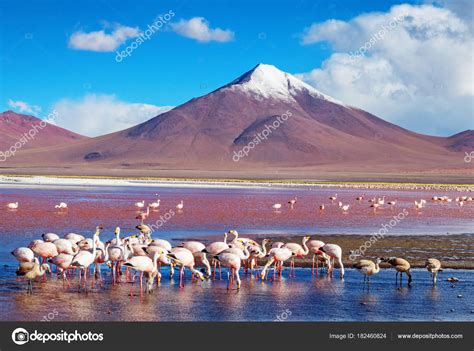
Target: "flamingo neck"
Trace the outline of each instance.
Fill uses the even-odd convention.
[[[380,270],[380,268],[379,263],[377,263],[375,264],[375,268],[374,272],[375,274],[379,272]]]
[[[244,259],[248,259],[250,256],[250,254],[247,248],[247,246],[244,246],[243,252],[244,254]]]
[[[307,255],[309,253],[309,249],[307,245],[306,244],[306,240],[304,240],[303,239],[302,244],[304,250],[304,254]]]
[[[96,247],[96,242],[98,239],[97,233],[95,234],[94,234],[92,246],[92,253],[94,257],[96,255],[97,245]]]
[[[266,246],[267,244],[268,243],[264,242],[262,244],[262,253],[264,257],[267,255],[267,250]]]

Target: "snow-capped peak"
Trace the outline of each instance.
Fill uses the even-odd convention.
[[[316,98],[323,99],[337,104],[344,105],[343,103],[329,96],[322,93],[316,89],[292,75],[282,71],[273,65],[265,64],[258,64],[255,68],[230,83],[227,87],[231,89],[237,89],[243,91],[252,96],[257,98],[271,98],[289,101],[294,101],[294,97],[298,92],[305,91]]]

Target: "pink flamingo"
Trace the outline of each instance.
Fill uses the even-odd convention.
[[[79,248],[77,244],[73,244],[71,241],[66,239],[61,238],[54,241],[53,242],[59,254],[63,253],[67,254],[74,255],[79,252]]]
[[[324,246],[326,244],[324,242],[317,240],[310,240],[307,244],[308,247],[310,252],[313,253],[312,264],[312,275],[314,275],[315,264],[316,262],[316,275],[318,275],[319,264],[319,260],[327,263],[329,260],[329,256],[320,250],[320,248]]]
[[[180,273],[180,282],[179,284],[180,288],[184,288],[184,275],[185,267],[189,268],[190,271],[196,276],[202,280],[204,280],[203,274],[194,268],[195,264],[194,257],[191,251],[187,249],[183,248],[176,248],[170,253],[166,255],[173,260],[181,266]]]
[[[145,212],[140,212],[136,217],[136,219],[140,220],[140,223],[143,224],[144,220],[145,220],[149,217],[150,211],[150,206],[147,206],[147,211]]]
[[[231,247],[227,244],[227,240],[228,234],[224,232],[224,241],[220,241],[212,242],[211,244],[207,245],[203,252],[208,254],[214,257],[218,255],[223,251]],[[213,262],[214,267],[213,272],[213,279],[217,278],[216,277],[216,272],[217,264],[219,264],[220,274],[220,279],[222,279],[221,265],[219,261],[213,258],[212,262]]]
[[[206,247],[204,244],[198,241],[188,241],[180,244],[180,246],[189,250],[193,253],[194,257],[200,260],[205,267],[206,271],[206,278],[209,278],[211,275],[211,269],[210,264],[205,253],[203,251]]]
[[[148,277],[147,288],[147,293],[150,293],[153,283],[154,277],[157,276],[159,282],[162,275],[158,272],[157,263],[158,258],[161,254],[165,254],[165,250],[160,247],[160,251],[155,252],[153,259],[147,256],[134,256],[127,260],[123,265],[133,269],[140,272],[140,295],[142,296],[143,292],[142,290],[143,274],[146,273]]]
[[[240,289],[241,285],[241,280],[239,275],[239,271],[241,266],[241,258],[237,255],[233,253],[227,252],[223,252],[213,258],[218,261],[226,267],[230,268],[231,272],[230,273],[229,280],[227,288],[228,290],[232,289],[233,284],[234,280],[234,276],[237,283],[237,289]]]
[[[290,276],[292,273],[294,277],[295,274],[295,262],[294,264],[295,257],[302,257],[306,256],[309,252],[309,249],[306,243],[310,238],[309,236],[305,236],[302,240],[302,245],[295,243],[287,243],[282,247],[289,249],[293,254],[291,258],[290,267]]]
[[[69,268],[70,268],[74,255],[63,253],[61,253],[56,256],[52,258],[49,259],[48,262],[53,264],[57,266],[57,271],[62,274],[61,275],[63,280],[63,287],[64,287],[66,283],[70,288],[70,284],[67,278],[66,273]]]
[[[266,276],[266,272],[268,268],[273,264],[275,264],[274,273],[274,277],[278,268],[280,276],[282,275],[283,263],[284,262],[289,259],[293,256],[293,252],[289,249],[284,247],[277,247],[271,249],[268,254],[269,258],[262,271],[260,275],[262,280],[264,280]]]
[[[30,248],[24,247],[20,247],[11,252],[11,254],[20,262],[33,262],[34,258],[34,253]]]

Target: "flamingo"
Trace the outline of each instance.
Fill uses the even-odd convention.
[[[338,195],[337,196],[337,192],[334,196],[330,196],[329,199],[330,200],[333,202],[336,200]]]
[[[258,246],[258,243],[253,240],[254,239],[239,237],[239,232],[238,234],[237,230],[231,230],[227,233],[234,236],[234,238],[229,244],[229,245],[238,247],[241,249],[243,249],[246,244],[251,245]]]
[[[388,201],[387,204],[391,206],[393,208],[397,202],[397,200],[391,200],[393,201]]]
[[[33,262],[34,258],[34,253],[30,248],[24,247],[19,247],[12,251],[11,253],[20,263],[23,262]]]
[[[150,206],[147,206],[147,211],[145,212],[140,212],[136,217],[136,219],[140,220],[140,223],[143,224],[144,220],[146,220],[148,217],[150,213]]]
[[[69,233],[65,235],[64,238],[69,240],[73,242],[73,243],[77,243],[85,239],[85,237],[79,234],[73,233]]]
[[[289,259],[293,256],[293,252],[289,249],[285,247],[279,247],[273,248],[268,252],[269,259],[265,265],[260,275],[262,280],[264,280],[266,276],[266,272],[268,268],[273,264],[275,264],[274,276],[278,265],[280,276],[282,275],[282,270],[283,262]],[[278,245],[283,244],[282,242]]]
[[[157,202],[150,203],[149,206],[151,208],[154,210],[158,209],[160,205],[160,201],[161,201],[158,197],[156,201]],[[158,194],[155,195],[158,196]]]
[[[180,244],[180,248],[181,247],[185,248],[192,252],[194,257],[200,259],[206,270],[206,278],[209,278],[211,275],[211,269],[210,264],[205,253],[203,251],[206,247],[204,244],[198,241],[188,241]]]
[[[374,212],[376,212],[376,211],[380,206],[381,205],[377,203],[373,203],[368,207],[373,208],[374,208]]]
[[[147,256],[134,256],[127,260],[124,264],[124,266],[130,267],[135,270],[140,272],[140,293],[142,296],[142,277],[145,272],[148,276],[147,289],[147,293],[151,293],[151,288],[153,284],[154,277],[157,276],[159,282],[162,275],[158,272],[157,263],[158,258],[161,254],[165,254],[165,249],[159,248],[160,251],[155,252],[153,259]]]
[[[420,202],[417,202],[416,200],[414,201],[415,209],[419,210],[417,209],[419,209],[423,208],[423,204],[420,200]]]
[[[343,212],[347,212],[349,210],[350,206],[349,204],[345,205],[342,205],[341,208],[343,211]]]
[[[356,200],[357,201],[361,202],[364,198],[364,194],[362,195],[357,197]]]
[[[87,281],[87,271],[90,265],[94,263],[96,256],[96,249],[97,251],[96,244],[97,240],[95,239],[100,235],[100,231],[104,228],[98,226],[94,235],[92,242],[92,251],[85,250],[81,251],[74,256],[70,266],[78,268],[81,270],[79,277],[79,281],[81,284],[81,272],[85,273],[84,274],[84,287],[86,287]]]
[[[359,261],[358,263],[354,264],[354,268],[355,268],[364,275],[364,283],[370,284],[370,276],[379,273],[380,269],[379,263],[383,261],[378,257],[377,256],[375,264],[373,261],[367,260],[364,259]]]
[[[257,263],[257,259],[263,259],[267,254],[267,250],[266,246],[268,242],[269,244],[269,239],[263,239],[262,242],[261,247],[258,245],[250,245],[248,249],[250,253],[249,261],[249,265],[248,266],[252,271]]]
[[[58,273],[62,273],[61,274],[63,281],[63,288],[67,282],[68,287],[70,285],[66,275],[67,270],[70,268],[74,255],[63,253],[61,253],[56,256],[52,258],[49,259],[48,262],[53,264],[56,265]]]
[[[30,248],[37,256],[42,258],[43,262],[41,263],[46,263],[46,259],[51,258],[58,255],[58,252],[56,247],[53,243],[49,242],[41,242],[37,241],[32,244]]]
[[[228,234],[226,233],[228,232],[224,233],[224,241],[219,241],[213,242],[206,246],[206,248],[202,251],[205,253],[210,255],[214,257],[218,255],[223,251],[229,248],[229,244],[228,246],[227,241]],[[221,265],[219,261],[215,259],[212,259],[214,267],[213,272],[213,279],[215,279],[216,275],[216,267],[219,262],[219,269]],[[220,279],[222,279],[222,275],[220,270]]]
[[[293,208],[293,207],[297,201],[297,197],[295,196],[294,198],[288,201],[288,204],[290,204],[290,207]]]
[[[120,237],[120,227],[116,227],[115,232],[115,242],[111,241],[107,249],[108,253],[109,260],[112,265],[112,278],[113,284],[116,284],[117,279],[119,272],[120,267],[120,263],[126,259],[127,252],[125,247]]]
[[[323,204],[322,203],[319,207],[320,211],[324,211],[325,209],[325,205]]]
[[[330,259],[329,272],[331,277],[332,277],[334,268],[334,261],[337,260],[340,267],[340,276],[342,280],[344,277],[344,267],[342,261],[342,250],[340,246],[335,244],[326,244],[320,248],[320,250],[328,255],[332,259],[332,263]]]
[[[231,247],[223,251],[222,253],[232,253],[238,256],[243,261],[247,260],[250,256],[250,252],[248,250],[248,246],[244,246],[244,248],[242,249],[238,247]]]
[[[168,251],[170,251],[172,250],[172,246],[170,242],[166,240],[162,239],[154,239],[150,242],[149,246],[158,246],[163,248]]]
[[[63,238],[59,238],[59,239],[53,241],[53,243],[56,247],[57,251],[60,255],[62,253],[67,254],[74,255],[79,252],[79,248],[77,244],[74,244],[69,240]]]
[[[384,197],[378,199],[377,202],[380,206],[383,206],[385,204],[385,200],[386,196],[382,196]]]
[[[7,206],[8,209],[18,209],[19,205],[19,203],[17,202],[13,203],[8,203]]]
[[[240,277],[239,272],[241,265],[241,258],[237,255],[233,253],[227,252],[223,252],[213,258],[226,267],[230,268],[231,272],[229,282],[227,288],[228,290],[232,289],[234,278],[234,276],[237,283],[237,290],[239,290],[241,286],[241,281]]]
[[[396,269],[396,283],[397,281],[398,275],[400,272],[400,285],[402,282],[402,274],[405,273],[408,277],[408,285],[411,285],[412,281],[412,277],[410,267],[411,269],[410,263],[406,260],[401,258],[392,257],[388,258],[382,259],[382,261],[388,263],[393,267]]]
[[[187,249],[183,248],[175,248],[171,253],[167,254],[167,256],[181,266],[180,273],[180,282],[179,284],[180,288],[184,288],[184,272],[186,267],[196,276],[202,280],[204,280],[204,277],[202,273],[194,268],[195,264],[194,257],[191,251]]]
[[[63,202],[58,203],[60,204],[54,206],[56,210],[57,209],[67,209],[68,207],[67,203]]]
[[[32,281],[38,277],[43,276],[47,272],[51,272],[50,266],[48,264],[44,263],[40,265],[38,260],[36,257],[33,262],[22,262],[16,270],[16,274],[23,277],[28,280],[28,293],[32,294],[33,292]]]
[[[145,202],[143,199],[141,202],[137,202],[133,205],[139,209],[143,209],[141,208],[145,207]]]
[[[181,211],[184,207],[184,202],[182,199],[180,203],[176,205],[176,208],[179,210],[177,211]]]
[[[442,271],[441,264],[441,263],[438,259],[432,258],[428,258],[425,263],[425,267],[430,273],[431,271],[432,277],[433,285],[436,285],[437,275],[437,273]]]
[[[94,270],[93,274],[94,278],[98,278],[101,283],[102,279],[101,270],[100,266],[101,264],[109,262],[108,249],[108,247],[112,244],[109,242],[102,248],[97,248],[96,252],[96,256],[94,262]]]
[[[320,248],[324,246],[326,244],[324,242],[317,240],[311,240],[307,242],[307,246],[308,246],[310,252],[313,253],[312,264],[312,273],[314,276],[315,261],[316,263],[316,274],[318,274],[319,262],[320,260],[324,262],[329,266],[328,262],[329,260],[329,256],[325,253],[321,251],[320,252]]]
[[[309,252],[309,249],[306,243],[310,238],[310,236],[306,236],[302,238],[302,245],[295,243],[287,243],[282,247],[288,249],[293,253],[291,254],[293,254],[291,258],[290,267],[290,276],[292,272],[294,277],[295,273],[294,271],[295,267],[295,257],[302,257],[306,256]]]
[[[60,238],[57,234],[53,233],[44,233],[46,234],[42,234],[42,237],[45,242],[54,242],[56,240]]]
[[[282,205],[281,203],[276,203],[271,207],[276,211],[279,211],[277,210],[281,209]]]

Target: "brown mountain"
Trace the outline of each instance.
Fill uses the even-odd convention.
[[[88,138],[59,127],[45,122],[35,117],[28,115],[19,114],[12,111],[7,111],[0,114],[0,150],[5,151],[9,149],[22,139],[27,142],[23,142],[22,149],[29,149],[50,146],[67,143],[73,141],[83,140]]]
[[[250,177],[271,177],[276,174],[292,177],[307,178],[324,177],[328,174],[347,174],[354,172],[369,175],[418,172],[446,174],[472,172],[472,167],[463,163],[462,145],[471,145],[473,138],[472,133],[458,137],[444,138],[421,135],[396,126],[360,109],[348,106],[322,93],[291,75],[279,70],[274,66],[260,64],[234,81],[202,97],[193,99],[144,123],[123,131],[66,145],[23,152],[10,163],[11,167],[21,167],[36,160],[37,167],[53,168],[64,167],[78,172],[89,173],[161,175],[179,175],[186,169],[189,175],[244,175]],[[240,151],[265,130],[267,137],[236,162]]]

